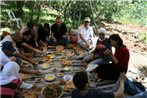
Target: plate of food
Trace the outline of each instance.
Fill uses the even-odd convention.
[[[36,78],[35,81],[35,83],[39,83],[43,80],[40,78]]]
[[[57,73],[57,77],[63,77],[64,75],[64,73]]]
[[[58,70],[58,68],[52,68],[52,72],[57,72]]]
[[[68,48],[73,48],[75,46],[72,44],[67,45]]]
[[[52,60],[53,59],[49,56],[44,56],[43,59],[43,61],[51,62]]]
[[[56,46],[56,51],[61,52],[63,49],[64,51],[64,46],[63,45],[60,45]]]
[[[48,65],[54,65],[55,64],[54,61],[52,61],[48,63],[50,64]]]
[[[64,71],[69,71],[70,69],[70,68],[66,66],[66,67],[63,68]]]
[[[65,59],[62,58],[61,61],[62,67],[63,67],[67,66],[72,65],[72,61]]]
[[[70,57],[74,55],[74,51],[70,50],[66,52],[66,56]]]
[[[22,80],[24,80],[28,79],[28,74],[19,73],[20,76]]]
[[[65,72],[70,71],[70,68],[66,66],[67,67],[63,67],[60,71],[61,72]]]
[[[75,88],[74,84],[72,80],[70,80],[66,82],[64,87],[64,91],[71,92],[72,92],[73,88],[74,90]]]
[[[24,91],[22,95],[23,97],[24,98],[38,98],[38,95],[36,90],[27,90],[29,91]]]
[[[54,78],[56,78],[54,74],[48,74],[46,75],[45,75],[44,79],[47,81],[52,81],[56,79]]]
[[[43,87],[41,91],[41,95],[45,98],[59,98],[63,95],[63,91],[61,87],[59,85],[53,84],[48,84],[47,86]]]
[[[43,63],[45,64],[41,64],[41,68],[44,69],[44,70],[49,68],[49,64],[47,63]]]
[[[53,59],[55,56],[54,54],[49,54],[46,56],[48,56]]]

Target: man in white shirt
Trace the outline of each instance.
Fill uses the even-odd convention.
[[[12,42],[8,41],[5,42],[1,44],[3,45],[0,47],[0,70],[4,69],[3,68],[8,62],[13,61],[18,63],[19,62],[15,56],[17,54],[17,50],[13,47]],[[23,68],[20,64],[20,72],[34,74],[39,74],[41,73],[37,70],[30,70]]]
[[[92,43],[93,33],[93,29],[90,25],[90,18],[88,17],[87,16],[84,20],[84,24],[79,27],[78,30],[78,44],[83,48],[87,50],[88,50],[93,47],[92,46],[93,41]]]

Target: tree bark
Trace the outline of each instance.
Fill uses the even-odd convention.
[[[79,15],[77,27],[79,27],[82,14],[81,15],[80,3],[78,3],[79,11]]]
[[[41,11],[41,1],[40,1],[37,6],[37,16],[35,20],[36,23],[38,23],[40,17]]]
[[[21,17],[23,14],[23,8],[22,10],[24,3],[24,1],[16,1],[17,12],[16,15],[17,16]]]
[[[95,21],[94,15],[93,12],[94,14],[91,2],[91,0],[89,0],[89,3],[92,15],[94,25],[96,30],[98,31],[96,22]]]
[[[30,22],[33,22],[34,10],[36,3],[35,2],[31,2],[29,3],[33,3],[35,4],[31,4],[30,11]]]

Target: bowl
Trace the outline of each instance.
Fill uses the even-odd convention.
[[[43,87],[41,91],[41,95],[45,98],[60,98],[63,94],[63,89],[59,86],[55,84],[48,84],[47,86]]]
[[[53,54],[48,54],[47,56],[51,58],[54,58],[56,56]]]
[[[52,81],[56,79],[54,78],[56,78],[54,74],[48,74],[46,75],[45,75],[44,79],[47,81]]]
[[[41,64],[41,68],[44,69],[44,70],[49,68],[49,64],[45,63],[43,64]]]

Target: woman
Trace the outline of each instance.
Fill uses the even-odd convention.
[[[14,98],[15,94],[15,92],[18,88],[22,88],[29,89],[33,87],[33,86],[34,85],[30,84],[23,83],[20,77],[18,71],[19,73],[19,69],[20,69],[18,64],[14,62],[9,62],[6,64],[5,65],[3,69],[0,73],[0,82],[1,80],[0,84],[1,88],[0,89],[1,90],[0,93],[1,98]]]
[[[90,64],[98,64],[99,65],[107,63],[110,61],[109,57],[107,57],[104,55],[104,51],[107,49],[111,49],[111,45],[110,45],[106,36],[107,32],[104,28],[100,28],[98,31],[99,38],[98,38],[95,50],[94,49],[93,53],[84,57],[83,62],[87,64],[89,63]]]
[[[100,65],[100,66],[96,68],[96,72],[98,73],[98,77],[100,77],[102,79],[112,79],[117,80],[119,76],[120,72],[124,72],[126,73],[128,69],[128,65],[130,56],[128,48],[123,44],[123,41],[118,34],[114,34],[110,36],[109,40],[110,44],[114,47],[116,51],[115,51],[114,55],[113,55],[111,50],[107,49],[104,53],[104,54],[109,56],[110,58],[111,56],[112,62],[111,64],[106,64]]]

